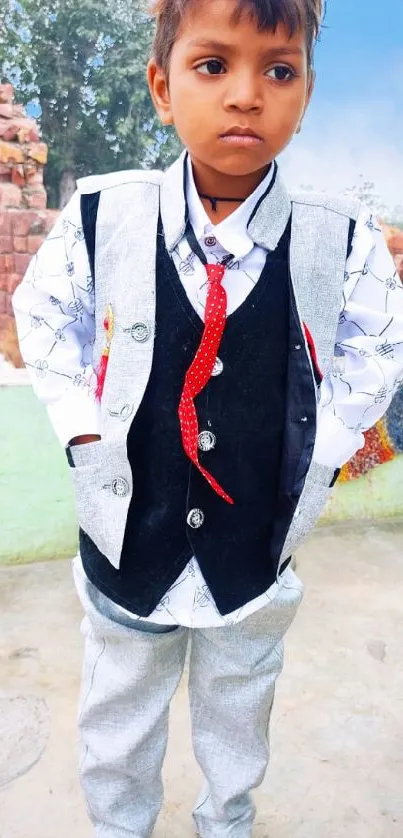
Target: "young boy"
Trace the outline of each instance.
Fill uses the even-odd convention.
[[[202,838],[250,838],[255,814],[250,792],[262,782],[268,763],[268,726],[275,686],[283,661],[283,638],[301,602],[303,585],[290,568],[290,557],[316,523],[341,466],[363,445],[363,433],[386,411],[403,369],[403,294],[376,220],[351,200],[323,195],[288,196],[274,161],[300,127],[313,90],[312,54],[321,19],[321,0],[160,0],[156,6],[157,32],[147,79],[161,122],[174,125],[187,151],[167,173],[134,171],[84,179],[13,296],[22,353],[67,456],[75,488],[80,531],[80,553],[74,567],[77,589],[86,613],[83,625],[86,644],[80,719],[83,748],[82,780],[95,833],[103,838],[149,838],[162,804],[161,769],[166,747],[169,704],[182,675],[189,635],[192,639],[189,679],[194,749],[207,783],[193,814]]]

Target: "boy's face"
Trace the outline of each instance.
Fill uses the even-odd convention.
[[[285,148],[297,130],[310,99],[313,85],[313,75],[308,66],[305,31],[298,31],[292,38],[281,24],[274,32],[259,32],[256,22],[245,14],[236,25],[231,18],[234,10],[234,0],[198,0],[185,15],[171,55],[169,78],[151,60],[148,71],[150,88],[159,115],[164,125],[173,124],[197,167],[207,167],[224,176],[249,176],[262,170]]]

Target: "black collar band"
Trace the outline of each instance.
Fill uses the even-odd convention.
[[[215,213],[217,210],[217,204],[220,202],[228,202],[241,203],[245,202],[246,198],[229,198],[215,197],[200,193],[199,196],[202,200],[203,199],[210,201],[212,206],[212,209]]]

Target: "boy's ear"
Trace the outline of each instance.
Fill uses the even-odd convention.
[[[147,76],[150,93],[156,110],[163,125],[173,125],[173,118],[169,90],[168,80],[164,71],[158,66],[153,58],[149,62],[147,68]]]

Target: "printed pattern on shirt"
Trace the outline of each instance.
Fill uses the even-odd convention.
[[[321,386],[318,410],[318,431],[314,457],[318,462],[336,467],[350,459],[363,441],[363,433],[383,415],[402,377],[403,359],[403,290],[376,219],[363,209],[357,222],[352,251],[347,263],[341,314],[338,328],[333,369],[327,372]],[[79,198],[75,195],[29,268],[23,282],[17,290],[14,301],[22,334],[21,348],[36,392],[43,402],[50,404],[60,400],[70,386],[92,390],[93,373],[91,356],[94,339],[94,290],[82,231]],[[195,558],[193,559],[147,620],[161,624],[210,627],[237,623],[268,603],[275,596],[277,585],[234,613],[221,617]],[[266,258],[265,251],[250,242],[249,252],[236,253],[224,279],[229,315],[242,304],[258,280]],[[204,267],[191,251],[184,238],[172,256],[188,298],[203,320],[207,287]],[[205,222],[205,212],[194,226],[202,231],[198,239],[209,261],[220,261],[229,253],[219,243],[216,228]],[[240,224],[244,244],[246,220],[238,210],[233,216],[234,224]],[[91,433],[87,424],[83,432]]]

